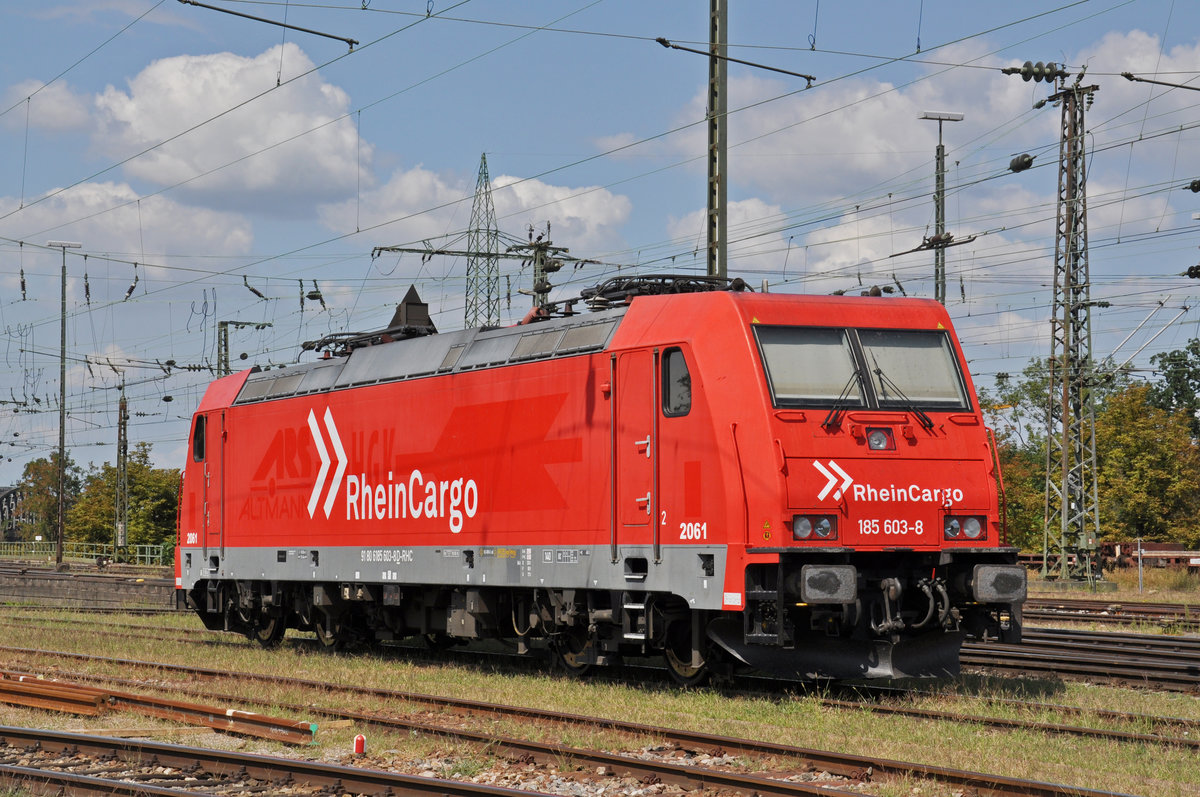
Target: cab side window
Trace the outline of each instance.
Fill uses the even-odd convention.
[[[662,370],[662,382],[663,414],[669,417],[684,416],[690,412],[692,400],[691,377],[682,349],[675,348],[667,351],[664,356]]]
[[[205,457],[205,437],[206,416],[202,415],[197,415],[195,422],[192,439],[193,461],[198,462],[204,461]]]

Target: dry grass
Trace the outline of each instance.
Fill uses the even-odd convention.
[[[1131,567],[1105,571],[1104,580],[1116,584],[1116,591],[1089,591],[1086,587],[1079,590],[1066,592],[1052,588],[1042,583],[1040,573],[1031,569],[1029,585],[1030,594],[1039,597],[1053,596],[1067,598],[1111,600],[1115,602],[1133,602],[1176,603],[1193,606],[1200,605],[1200,574],[1189,574],[1185,568],[1159,568],[1147,567],[1143,569],[1141,590],[1139,592],[1139,578],[1137,568]]]
[[[906,719],[870,711],[826,708],[815,695],[783,695],[773,699],[729,695],[713,690],[685,691],[658,684],[631,685],[601,678],[580,682],[538,671],[525,672],[486,665],[441,664],[406,657],[402,650],[382,654],[333,654],[313,648],[302,636],[292,635],[278,651],[264,651],[241,638],[202,631],[196,619],[172,615],[120,620],[141,629],[112,627],[116,620],[67,613],[52,616],[69,622],[20,621],[21,633],[11,634],[14,611],[0,612],[0,623],[10,626],[9,638],[19,638],[22,646],[121,658],[173,662],[231,672],[280,673],[333,685],[357,685],[539,707],[643,723],[652,726],[690,729],[856,754],[982,771],[1141,795],[1200,795],[1200,755],[1160,745],[1136,745],[1028,731],[1004,731],[972,724]],[[1031,679],[964,678],[952,685],[955,694],[911,697],[914,705],[969,714],[1028,717],[1063,723],[1102,726],[1102,720],[1056,716],[1055,705],[1200,720],[1200,703],[1196,697]],[[356,733],[367,734],[369,750],[386,752],[389,761],[425,762],[423,765],[469,773],[491,765],[489,752],[436,738],[360,727],[330,727],[319,730],[317,747],[299,752],[345,763]],[[509,736],[541,737],[572,746],[614,748],[622,744],[622,737],[585,726],[563,729],[528,722],[472,719],[473,726]],[[85,672],[110,677],[133,677],[121,665],[2,652],[0,665],[42,671]],[[290,685],[270,690],[275,707],[247,705],[246,709],[296,716],[282,706],[330,703],[329,696]],[[0,723],[62,728],[81,726],[81,720],[0,706]],[[339,695],[339,707],[360,711],[403,714],[417,709],[404,701]],[[262,697],[263,687],[231,680],[211,687],[211,693]],[[915,784],[890,784],[871,791],[881,795],[913,795]],[[163,683],[187,681],[187,677],[160,670],[157,676]],[[249,749],[265,749],[258,742],[241,742]],[[455,717],[428,717],[429,722],[450,721]],[[920,784],[924,796],[940,793]]]

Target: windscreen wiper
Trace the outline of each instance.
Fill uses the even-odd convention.
[[[828,430],[839,426],[844,407],[854,385],[861,382],[861,374],[856,364],[850,377],[835,401],[829,412],[820,425]]]
[[[918,408],[915,404],[893,380],[884,373],[872,356],[873,372],[882,386],[895,393],[902,401],[905,408],[917,417],[921,426],[928,431],[933,429],[935,424],[925,412]]]

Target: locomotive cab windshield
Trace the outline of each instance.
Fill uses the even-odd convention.
[[[947,334],[943,331],[801,327],[756,325],[754,329],[775,407],[830,407],[841,409],[853,407],[910,409],[916,413],[924,411],[962,412],[971,410],[962,374]]]

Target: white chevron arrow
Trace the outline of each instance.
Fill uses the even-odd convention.
[[[323,507],[326,518],[330,516],[331,510],[343,476],[347,466],[346,455],[330,410],[326,408],[324,419],[338,463],[332,482]]]
[[[845,491],[853,482],[853,478],[842,469],[835,461],[831,460],[827,463],[828,468],[815,459],[812,464],[828,481],[818,495],[818,500],[824,500],[838,483],[840,476],[842,483],[834,493],[835,500],[840,500]]]
[[[342,478],[347,466],[347,458],[335,423],[331,412],[327,407],[324,416],[325,427],[329,434],[331,444],[337,460],[337,465],[323,507],[326,518],[330,516]],[[313,487],[307,506],[309,515],[313,517],[332,462],[322,434],[321,429],[314,412],[310,410],[307,421],[322,464]]]
[[[331,461],[322,437],[314,412],[310,409],[308,416],[308,425],[322,463],[307,506],[308,512],[311,518],[313,517],[321,491],[328,473]]]

